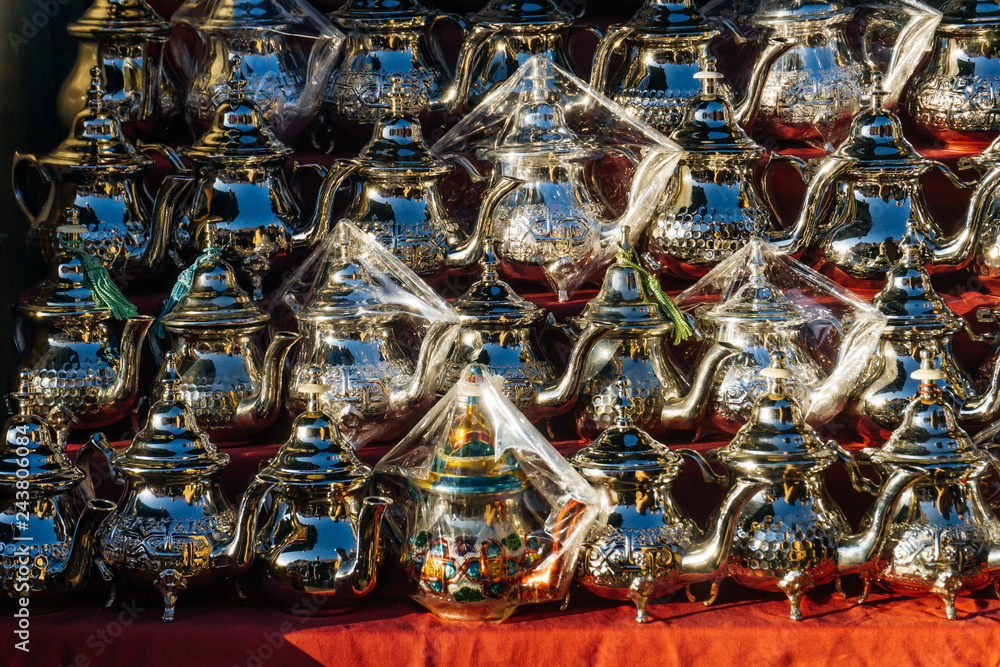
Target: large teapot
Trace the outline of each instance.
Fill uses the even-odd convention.
[[[929,357],[913,375],[920,383],[918,392],[905,409],[901,425],[882,447],[861,450],[882,474],[893,474],[902,469],[918,470],[922,477],[900,496],[890,514],[888,538],[873,561],[859,572],[865,585],[859,602],[864,602],[874,582],[897,594],[913,596],[940,596],[949,619],[956,619],[955,598],[963,592],[979,589],[994,583],[1000,571],[1000,522],[982,494],[982,478],[991,465],[998,465],[991,453],[974,445],[967,433],[959,427],[951,401],[946,398],[937,382],[946,379]]]
[[[157,268],[162,260],[170,230],[164,224],[154,225],[152,221],[153,202],[145,195],[143,178],[154,164],[152,159],[141,154],[124,137],[119,120],[105,105],[100,68],[91,69],[91,86],[87,94],[88,106],[76,115],[69,136],[50,154],[40,157],[30,154],[15,154],[11,173],[14,192],[21,210],[31,223],[27,236],[29,250],[46,263],[59,251],[55,229],[64,222],[63,213],[68,208],[75,208],[79,214],[78,221],[87,228],[83,237],[86,251],[99,259],[109,268],[119,271]],[[46,186],[45,198],[40,206],[35,206],[30,195],[29,169],[35,171],[42,185]],[[163,197],[169,192],[169,187],[164,185]]]
[[[135,316],[135,311],[114,287],[102,266],[83,249],[84,228],[77,224],[58,227],[60,252],[53,258],[49,275],[29,301],[18,305],[20,315],[33,323],[34,335],[30,342],[26,332],[16,327],[16,340],[21,356],[17,367],[30,378],[38,406],[47,411],[60,406],[73,414],[75,428],[94,428],[114,423],[130,413],[137,395],[141,349],[153,318],[148,316]],[[120,345],[114,328],[110,326],[112,317],[121,318],[131,314],[125,325]],[[113,288],[115,293],[99,292],[94,280]],[[67,213],[68,220],[75,220],[76,210]]]
[[[290,332],[279,332],[274,335],[264,355],[261,340],[262,332],[270,319],[267,313],[255,305],[238,283],[231,266],[221,259],[222,249],[215,246],[214,234],[209,232],[207,251],[191,269],[190,290],[161,318],[160,323],[172,340],[173,363],[162,368],[159,377],[165,377],[176,371],[181,375],[176,389],[199,424],[215,441],[244,442],[275,421],[280,411],[284,360],[300,335]]]
[[[631,599],[637,607],[636,622],[649,621],[646,609],[648,600],[663,597],[684,586],[716,578],[726,566],[737,514],[745,502],[765,485],[749,480],[741,481],[712,519],[710,532],[704,536],[694,521],[685,514],[673,496],[671,487],[684,465],[683,457],[652,438],[632,423],[628,379],[620,378],[617,383],[616,422],[597,439],[577,452],[569,461],[601,494],[610,513],[591,527],[585,542],[576,579],[591,592],[610,599]],[[680,452],[694,457],[703,471],[708,471],[708,464],[693,449]]]
[[[173,355],[168,355],[161,381],[162,398],[151,406],[145,426],[125,450],[113,450],[102,433],[95,434],[78,454],[77,463],[88,472],[94,454],[100,452],[106,457],[113,479],[126,487],[116,509],[98,530],[95,563],[111,587],[108,607],[115,601],[118,581],[154,587],[162,594],[164,603],[163,622],[173,621],[177,598],[184,589],[211,583],[221,576],[212,569],[212,549],[230,540],[236,528],[236,514],[221,488],[220,476],[230,459],[229,455],[220,451],[196,425],[194,415],[180,396],[180,380],[174,368]]]
[[[241,502],[237,529],[230,542],[213,548],[212,562],[237,573],[252,568],[258,587],[273,604],[293,614],[306,603],[320,615],[340,614],[357,608],[381,584],[387,558],[383,555],[382,516],[390,500],[369,494],[372,488],[371,471],[357,459],[351,446],[342,439],[332,418],[323,412],[318,398],[330,388],[316,383],[322,373],[316,366],[308,373],[315,382],[299,387],[308,397],[307,409],[294,421],[291,437],[253,480]]]
[[[934,168],[938,168],[958,187],[967,187],[945,165],[922,156],[904,137],[898,116],[882,107],[885,94],[880,73],[873,76],[870,108],[853,119],[850,135],[836,151],[824,160],[810,182],[793,234],[807,234],[805,243],[819,259],[857,279],[880,280],[899,254],[897,245],[906,233],[909,221],[914,221],[929,250],[929,259],[934,271],[948,272],[966,264],[975,246],[977,235],[989,212],[982,194],[971,203],[962,227],[951,236],[946,236],[932,217],[923,195],[922,177]]]
[[[570,321],[573,330],[582,333],[596,325],[608,328],[578,367],[582,378],[576,400],[575,417],[577,430],[582,437],[592,439],[613,424],[617,378],[626,377],[632,382],[635,425],[657,437],[671,429],[693,428],[704,415],[714,375],[720,363],[736,350],[725,344],[714,344],[701,360],[690,382],[680,375],[667,347],[667,339],[672,336],[676,343],[680,338],[679,330],[690,332],[688,323],[659,288],[658,283],[641,269],[628,242],[628,228],[623,230],[616,262],[607,271],[600,291],[586,306],[580,316]],[[581,336],[575,345],[582,345],[586,338]]]
[[[243,92],[246,80],[239,62],[234,62],[227,101],[218,105],[212,126],[200,140],[182,151],[195,165],[193,170],[186,169],[177,158],[172,157],[180,173],[167,179],[171,191],[157,204],[156,223],[172,229],[170,253],[181,267],[204,248],[208,224],[213,223],[220,234],[226,234],[226,258],[242,267],[253,278],[255,299],[263,298],[261,281],[269,269],[273,258],[317,243],[331,225],[333,197],[349,168],[331,170],[325,177],[312,219],[303,226],[299,207],[291,193],[282,167],[293,151],[278,140],[267,127],[257,104]]]
[[[726,573],[742,585],[754,589],[785,592],[791,604],[791,620],[802,620],[801,601],[805,592],[832,580],[844,574],[857,572],[873,562],[889,530],[889,513],[900,494],[920,476],[909,470],[894,470],[877,491],[859,472],[854,458],[834,441],[823,442],[803,420],[798,404],[788,396],[783,382],[792,375],[777,352],[769,368],[762,373],[769,381],[768,391],[757,399],[750,420],[739,430],[730,444],[710,454],[725,465],[738,483],[751,480],[767,484],[740,509]],[[879,497],[864,529],[855,535],[839,507],[829,496],[824,483],[825,471],[838,460],[844,463],[856,488]],[[741,493],[744,487],[738,484],[729,494]]]
[[[1000,82],[1000,2],[979,0],[950,0],[942,9],[943,15],[935,33],[931,53],[925,64],[912,79],[907,100],[909,113],[917,127],[946,143],[982,142],[994,139],[1000,129],[1000,99],[996,93]]]
[[[20,411],[5,422],[3,440],[0,444],[0,589],[0,607],[10,614],[16,609],[29,609],[32,615],[66,607],[85,585],[92,555],[95,529],[114,508],[114,503],[93,498],[90,479],[69,461],[46,421],[36,414],[38,393],[22,375],[20,391],[11,395],[20,402]],[[78,510],[81,495],[87,506]]]

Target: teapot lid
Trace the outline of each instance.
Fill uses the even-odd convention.
[[[366,168],[387,171],[405,170],[414,171],[450,170],[450,164],[437,157],[425,141],[422,132],[422,126],[418,119],[407,114],[408,109],[422,108],[423,91],[404,85],[401,75],[392,75],[392,82],[388,97],[391,106],[389,110],[378,118],[371,139],[358,154],[356,161]]]
[[[573,22],[574,16],[563,10],[551,0],[491,0],[485,8],[469,16],[470,21],[480,24],[488,24],[502,27],[506,25],[527,25],[550,24],[568,25]]]
[[[613,407],[616,417],[614,425],[604,431],[599,438],[583,448],[570,458],[570,463],[589,481],[598,481],[610,478],[630,478],[636,481],[655,482],[669,482],[675,479],[683,467],[683,458],[634,424],[634,412],[629,389],[630,381],[622,376],[617,381],[617,401]]]
[[[988,24],[1000,22],[1000,2],[988,0],[950,0],[942,9],[941,25],[945,26],[954,25],[965,25]]]
[[[760,3],[751,20],[754,24],[781,26],[804,21],[820,21],[846,16],[851,12],[850,8],[835,0],[765,0]]]
[[[292,150],[278,139],[268,127],[257,103],[245,93],[247,81],[242,70],[242,57],[233,55],[228,83],[229,93],[227,99],[218,106],[211,126],[200,139],[183,150],[184,155],[196,160],[240,160],[253,159],[259,161],[281,160],[292,154]]]
[[[786,367],[784,353],[780,351],[771,351],[771,364],[759,374],[766,379],[769,387],[756,398],[749,420],[737,432],[731,442],[718,453],[725,459],[752,459],[761,458],[784,465],[797,462],[811,463],[819,459],[837,456],[829,447],[803,419],[800,406],[787,392],[785,381],[794,374]]]
[[[872,459],[880,462],[935,465],[945,463],[973,463],[982,459],[982,453],[975,445],[969,435],[959,426],[953,405],[944,396],[938,381],[945,379],[943,372],[935,367],[935,352],[923,347],[920,351],[920,368],[911,374],[912,378],[921,381],[917,394],[904,409],[902,422],[880,449],[873,452]]]
[[[222,259],[222,248],[217,246],[215,224],[211,222],[206,225],[206,250],[195,261],[190,289],[162,319],[163,325],[169,330],[193,328],[212,328],[226,325],[232,327],[250,327],[261,326],[269,321],[268,315],[254,303],[250,296],[239,284],[232,266]]]
[[[704,60],[701,71],[693,75],[702,81],[703,90],[701,94],[693,99],[687,106],[683,122],[670,136],[688,153],[702,154],[706,153],[739,156],[746,160],[754,160],[763,156],[765,150],[750,138],[734,119],[732,104],[717,95],[717,85],[722,82],[723,75],[716,70],[716,58],[709,57]]]
[[[905,330],[938,328],[957,329],[961,324],[961,317],[952,311],[934,288],[926,268],[926,249],[916,230],[916,222],[911,219],[907,224],[907,231],[898,245],[901,255],[888,270],[883,288],[874,298],[872,304],[888,317],[887,329],[901,329]]]
[[[686,36],[707,38],[720,32],[692,0],[646,0],[643,5],[626,25],[636,32],[679,37]]]
[[[387,313],[397,310],[380,298],[381,286],[364,266],[352,258],[349,251],[350,243],[346,237],[338,236],[333,239],[334,246],[328,259],[324,283],[313,295],[306,306],[296,316],[301,321],[310,321],[341,320],[355,318],[366,314]]]
[[[154,160],[140,153],[124,136],[119,119],[105,108],[104,101],[105,91],[102,81],[101,67],[93,67],[91,71],[91,85],[87,94],[88,106],[75,116],[70,134],[52,151],[41,160],[46,164],[73,167],[100,168],[124,167],[129,168],[147,168],[155,164]]]
[[[749,280],[739,287],[735,293],[719,302],[706,316],[713,320],[742,320],[775,321],[787,323],[804,322],[801,312],[794,302],[768,280],[766,273],[767,264],[762,243],[754,239],[747,265],[750,272]]]
[[[112,35],[135,35],[151,37],[164,37],[171,31],[171,24],[164,20],[148,5],[146,0],[94,0],[78,19],[67,26],[69,33],[78,38],[91,36]]]
[[[544,311],[528,300],[517,294],[510,285],[499,278],[496,269],[498,262],[494,252],[493,239],[490,237],[485,240],[483,257],[481,263],[483,272],[479,281],[475,283],[459,298],[452,304],[462,320],[475,323],[514,325],[527,325],[541,318]]]
[[[87,228],[78,224],[78,210],[73,208],[66,211],[65,218],[68,224],[61,225],[56,229],[60,250],[52,259],[48,276],[41,284],[31,300],[20,306],[22,312],[39,317],[57,317],[63,315],[91,315],[110,316],[110,310],[106,304],[98,298],[92,289],[84,267],[82,235],[87,232]]]
[[[670,322],[656,300],[649,295],[642,276],[636,265],[628,259],[633,250],[628,240],[629,226],[623,226],[620,242],[621,248],[617,255],[616,263],[611,265],[607,270],[600,290],[596,296],[588,302],[579,319],[589,322],[604,323],[619,326],[657,326]]]
[[[229,463],[229,455],[218,450],[205,433],[198,427],[194,413],[182,398],[178,386],[180,380],[176,368],[176,352],[167,352],[161,378],[161,398],[150,407],[145,426],[135,437],[132,443],[115,457],[115,467],[138,476],[148,473],[165,472],[209,473],[219,471]]]
[[[10,395],[19,403],[19,413],[8,419],[5,424],[5,440],[0,446],[0,486],[14,488],[18,481],[27,481],[31,488],[48,492],[57,492],[71,488],[84,479],[84,473],[70,462],[63,449],[53,436],[52,430],[46,420],[34,413],[39,397],[39,390],[32,385],[30,374],[26,371],[22,371],[19,390]],[[22,448],[27,448],[28,452],[25,456]],[[22,465],[26,459],[28,466]]]
[[[307,370],[309,382],[299,387],[299,391],[308,396],[307,407],[295,420],[292,429],[292,434],[257,477],[266,481],[295,485],[362,485],[370,480],[371,470],[359,461],[349,443],[345,441],[339,432],[334,419],[322,411],[319,398],[332,388],[320,383],[321,370],[314,365]]]
[[[341,8],[329,14],[331,20],[345,19],[350,20],[362,20],[368,22],[376,22],[391,19],[421,18],[429,16],[434,13],[416,0],[348,0]]]
[[[882,106],[888,93],[884,86],[884,74],[877,72],[873,74],[870,92],[870,108],[860,113],[853,119],[849,135],[834,154],[840,157],[849,158],[859,161],[857,167],[890,168],[927,167],[929,163],[904,136],[902,127],[898,116]]]

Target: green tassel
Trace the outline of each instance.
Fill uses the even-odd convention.
[[[181,299],[189,293],[192,286],[195,272],[202,263],[217,261],[222,255],[222,248],[211,247],[207,249],[188,267],[181,272],[171,291],[170,295],[164,304],[163,308],[154,324],[153,330],[155,335],[162,338],[165,334],[162,323],[162,319],[171,312]]]
[[[109,308],[113,317],[119,320],[134,317],[137,313],[136,307],[128,301],[117,286],[112,280],[107,270],[99,260],[80,249],[76,249],[76,253],[82,264],[87,283],[97,301]]]
[[[694,333],[687,320],[670,297],[663,291],[656,277],[649,273],[640,263],[638,255],[634,249],[627,250],[618,242],[617,247],[617,260],[620,265],[630,268],[637,272],[642,280],[646,293],[656,301],[662,311],[674,323],[673,334],[673,341],[675,345],[690,337]]]

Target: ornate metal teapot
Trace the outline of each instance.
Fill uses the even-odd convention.
[[[463,240],[458,222],[451,216],[440,195],[441,180],[452,171],[454,165],[437,157],[424,141],[420,121],[402,111],[406,91],[402,89],[400,77],[395,74],[390,94],[391,110],[379,117],[371,140],[355,158],[339,163],[342,171],[352,170],[354,174],[350,204],[342,217],[355,222],[361,229],[373,235],[419,276],[430,282],[441,281],[449,268],[465,268],[478,259],[482,251],[482,239],[500,200],[521,184],[517,180],[505,179],[490,190],[480,208],[474,229]]]
[[[864,602],[874,582],[898,594],[913,596],[939,596],[945,605],[948,619],[956,619],[955,598],[963,592],[979,589],[994,583],[1000,571],[1000,522],[983,496],[981,481],[989,466],[998,464],[992,453],[975,446],[966,432],[959,427],[953,405],[944,396],[937,382],[946,378],[928,356],[912,377],[920,382],[917,396],[906,407],[901,425],[881,448],[861,450],[884,476],[902,470],[915,470],[923,476],[900,496],[890,514],[888,536],[873,562],[860,572],[865,587],[858,602]]]
[[[722,81],[722,75],[715,71],[715,58],[708,58],[702,71],[693,76],[704,85],[703,91],[687,105],[683,121],[670,137],[686,151],[679,163],[679,181],[668,198],[659,205],[644,235],[645,254],[670,273],[684,277],[699,277],[745,244],[751,237],[765,237],[783,251],[792,254],[798,252],[802,239],[802,232],[781,230],[765,191],[763,177],[759,188],[753,169],[767,152],[748,137],[735,121],[732,107],[718,92],[717,87]],[[774,162],[791,158],[771,155],[763,176]]]
[[[261,345],[261,335],[270,317],[252,302],[249,296],[239,285],[231,266],[221,259],[222,250],[215,245],[214,234],[210,231],[205,256],[192,267],[191,288],[160,320],[163,327],[171,336],[176,368],[180,375],[177,391],[197,419],[200,426],[216,441],[239,442],[247,440],[274,421],[281,411],[283,361],[300,336],[291,332],[279,332],[274,335],[264,355]],[[165,365],[159,374],[162,379],[175,370]]]
[[[30,343],[25,332],[16,327],[16,340],[21,356],[17,367],[30,378],[38,406],[47,411],[60,406],[73,414],[75,428],[95,428],[114,423],[129,414],[136,399],[142,344],[154,318],[137,315],[126,301],[124,310],[118,310],[120,303],[108,304],[90,278],[101,269],[99,262],[85,254],[82,237],[86,229],[78,225],[66,225],[58,228],[61,252],[53,258],[49,274],[31,300],[18,306],[19,314],[33,322],[34,336]],[[119,319],[128,314],[132,315],[125,324],[120,345],[110,321],[113,316]],[[75,220],[76,211],[72,210],[66,215],[69,220]],[[88,269],[88,261],[98,265]]]
[[[898,496],[920,476],[908,470],[895,470],[878,490],[859,473],[855,459],[833,440],[824,443],[803,420],[798,404],[786,392],[784,381],[793,374],[785,367],[782,353],[773,354],[771,366],[761,374],[769,380],[768,391],[757,398],[750,421],[742,427],[728,446],[712,451],[709,456],[722,462],[738,482],[754,481],[766,483],[740,510],[726,573],[742,585],[754,589],[785,592],[791,604],[790,618],[802,620],[800,605],[803,595],[813,588],[837,578],[846,573],[858,572],[874,560],[889,528],[889,514]],[[847,467],[854,487],[878,496],[865,529],[852,535],[849,523],[825,489],[824,472],[838,459]],[[730,494],[743,491],[743,486],[735,486]]]
[[[662,292],[656,293],[659,287],[654,278],[642,274],[627,240],[628,228],[623,231],[617,261],[607,271],[600,291],[586,306],[580,316],[569,322],[580,333],[597,324],[609,328],[578,367],[582,378],[576,402],[575,414],[577,430],[582,437],[591,439],[614,423],[615,382],[621,377],[629,377],[633,388],[633,417],[636,425],[656,437],[670,429],[692,428],[704,414],[713,378],[720,363],[736,350],[725,344],[714,344],[701,360],[689,384],[676,370],[676,364],[667,350],[667,336],[673,336],[675,343],[679,340],[679,331],[691,332],[687,322]],[[581,337],[575,345],[586,339]]]
[[[183,258],[191,259],[204,247],[207,226],[212,222],[227,239],[225,258],[243,267],[253,278],[255,299],[262,299],[261,279],[269,269],[272,259],[293,249],[313,245],[327,232],[332,218],[333,197],[350,168],[332,169],[325,177],[312,220],[302,227],[299,208],[292,195],[282,168],[293,151],[278,140],[265,124],[259,108],[244,92],[246,81],[238,61],[233,67],[228,100],[218,106],[213,125],[200,140],[182,152],[194,162],[194,169],[189,171],[174,157],[181,174],[167,178],[177,184],[157,205],[157,225],[165,225],[173,230],[170,251],[179,267],[184,265]]]
[[[1000,138],[978,155],[958,160],[960,167],[967,165],[977,169],[981,175],[970,204],[970,210],[975,209],[977,219],[981,218],[978,235],[973,252],[973,269],[986,282],[994,282],[1000,275],[1000,227],[997,223],[995,213],[998,203],[997,186],[1000,181]]]
[[[954,334],[964,328],[971,340],[979,340],[961,317],[949,309],[942,298],[935,292],[925,267],[926,253],[912,224],[901,245],[902,256],[887,273],[885,286],[872,303],[889,318],[881,337],[878,350],[856,383],[849,407],[858,420],[861,430],[880,429],[887,432],[898,427],[909,398],[917,393],[919,382],[913,379],[913,372],[919,369],[924,355],[932,358],[943,373],[950,387],[950,395],[959,409],[958,416],[963,422],[979,424],[991,421],[1000,415],[1000,366],[996,367],[988,385],[979,393],[976,386],[954,357],[951,341]]]
[[[737,514],[744,503],[765,485],[748,480],[738,482],[738,487],[713,517],[710,531],[706,536],[677,504],[670,487],[685,465],[682,456],[655,440],[632,423],[628,378],[617,380],[616,423],[570,459],[575,468],[600,492],[611,511],[606,520],[595,523],[590,529],[578,568],[577,579],[588,590],[602,597],[620,600],[631,599],[637,607],[636,622],[648,622],[647,602],[694,583],[716,578],[726,566]],[[694,450],[679,450],[684,454],[694,457],[701,469],[707,473],[709,465]]]
[[[86,251],[114,270],[153,269],[158,267],[165,251],[169,230],[164,224],[152,225],[153,202],[144,196],[142,179],[155,161],[141,154],[125,139],[118,118],[105,106],[100,67],[91,69],[91,86],[88,92],[88,107],[76,115],[70,135],[52,152],[40,158],[31,154],[15,154],[12,170],[13,188],[20,208],[31,224],[27,236],[29,249],[46,264],[59,251],[55,228],[64,223],[63,214],[67,208],[75,208],[79,213],[78,221],[87,228],[83,237]],[[35,171],[47,191],[42,206],[34,206],[29,195],[28,169]]]
[[[333,420],[321,410],[319,397],[330,388],[317,383],[321,373],[317,366],[308,371],[314,382],[299,388],[309,399],[306,410],[294,420],[292,435],[249,486],[240,505],[238,527],[230,543],[214,547],[212,563],[223,563],[237,573],[253,568],[258,587],[272,603],[292,614],[307,602],[314,602],[319,615],[340,614],[358,608],[381,583],[386,559],[382,550],[382,515],[390,500],[369,494],[372,487],[371,470],[358,461],[351,446],[342,439]]]
[[[953,236],[945,236],[932,217],[923,196],[921,178],[932,169],[938,167],[957,187],[967,187],[943,164],[923,157],[904,137],[898,116],[881,107],[885,94],[880,73],[873,76],[870,109],[858,115],[852,123],[850,135],[836,151],[824,160],[810,182],[793,236],[800,232],[807,235],[805,245],[812,248],[817,257],[857,279],[880,280],[899,254],[896,246],[907,232],[908,221],[914,221],[929,250],[929,259],[934,271],[951,271],[967,263],[988,210],[982,206],[984,196],[971,202],[963,226]]]
[[[22,374],[20,391],[11,395],[20,402],[20,413],[9,418],[4,426],[4,440],[0,444],[0,608],[7,610],[27,608],[21,600],[30,597],[30,614],[52,611],[68,606],[85,585],[92,553],[95,528],[115,508],[113,503],[92,498],[89,479],[67,459],[61,442],[57,443],[48,424],[33,411],[38,407],[37,390],[32,388],[28,377]],[[87,505],[80,512],[76,495],[82,495]]]
[[[1000,40],[1000,3],[980,0],[950,0],[942,9],[943,15],[936,31],[930,57],[911,82],[907,101],[910,115],[917,127],[947,143],[992,140],[1000,129],[1000,100],[996,92],[1000,83],[1000,61],[996,48]]]
[[[171,29],[170,24],[161,19],[144,0],[95,0],[77,20],[67,26],[69,33],[80,41],[76,63],[59,91],[58,112],[61,122],[69,127],[77,114],[91,104],[88,92],[93,67],[97,66],[107,87],[101,92],[100,101],[111,114],[130,129],[147,126],[158,118],[165,121],[181,112],[181,99],[163,63],[163,48]]]
[[[452,304],[459,316],[461,323],[454,339],[450,336],[443,341],[448,347],[443,373],[437,384],[438,395],[443,395],[457,382],[469,364],[480,364],[495,376],[503,378],[502,392],[532,422],[566,412],[577,398],[582,377],[580,366],[590,353],[600,336],[611,326],[591,323],[576,339],[567,367],[560,377],[554,367],[543,356],[536,332],[545,317],[544,311],[515,293],[509,285],[498,278],[496,271],[497,262],[491,238],[486,241],[486,250],[482,260],[483,273],[481,279]]]
[[[116,509],[98,530],[95,564],[112,587],[107,607],[114,603],[118,581],[154,586],[164,596],[163,622],[171,622],[174,617],[176,601],[182,590],[211,583],[222,575],[214,571],[211,558],[213,548],[230,540],[236,528],[237,515],[222,490],[219,477],[231,458],[219,450],[196,425],[194,415],[180,396],[180,379],[175,371],[173,354],[168,354],[165,368],[161,378],[162,398],[151,406],[145,426],[125,450],[113,450],[102,433],[95,434],[78,455],[76,463],[89,472],[92,456],[99,451],[106,457],[114,480],[126,486]]]

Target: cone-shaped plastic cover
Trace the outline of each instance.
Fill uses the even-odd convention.
[[[91,288],[84,269],[83,262],[76,249],[82,248],[81,235],[87,231],[85,227],[73,223],[57,227],[61,251],[53,257],[47,277],[41,284],[36,293],[27,303],[20,306],[22,312],[40,317],[56,317],[66,315],[92,315],[111,314],[109,308],[97,298]],[[70,213],[69,218],[75,221],[77,212],[74,208]]]
[[[715,25],[709,21],[692,0],[645,0],[644,4],[627,24],[635,31],[642,34],[707,38],[719,32]]]
[[[282,160],[292,153],[291,149],[277,139],[268,127],[258,105],[245,94],[246,80],[242,70],[241,58],[235,57],[233,61],[232,72],[228,82],[229,88],[229,97],[217,107],[212,125],[200,139],[183,151],[185,155],[196,160],[222,160],[233,159]]]
[[[229,455],[218,450],[205,433],[197,425],[194,414],[181,397],[177,386],[180,380],[175,367],[174,352],[166,355],[165,365],[161,376],[162,398],[150,407],[145,427],[135,437],[132,443],[115,458],[115,467],[137,477],[150,473],[202,473],[219,471],[229,463]]]
[[[851,10],[842,3],[831,0],[764,0],[759,5],[752,18],[754,23],[765,25],[783,24],[799,21],[827,20],[840,15],[847,17]]]
[[[469,16],[470,20],[475,23],[501,27],[507,25],[543,25],[547,24],[566,25],[572,23],[573,19],[572,15],[564,11],[552,0],[491,0],[485,8]]]
[[[475,323],[508,325],[516,326],[529,324],[543,317],[544,311],[519,295],[505,282],[499,279],[496,271],[497,261],[493,249],[492,239],[487,239],[483,258],[481,262],[483,272],[480,280],[474,284],[459,298],[452,305],[462,320]]]
[[[433,15],[433,12],[424,6],[417,0],[348,0],[341,8],[331,13],[330,18],[334,20],[359,20],[377,22],[389,19],[419,18]]]
[[[836,151],[835,155],[856,159],[858,163],[855,168],[922,167],[929,167],[931,163],[919,153],[904,136],[902,126],[897,115],[882,106],[888,93],[884,86],[884,79],[881,73],[875,73],[870,93],[871,105],[869,109],[858,114],[852,122],[849,136]]]
[[[709,58],[695,77],[701,80],[703,85],[703,92],[691,101],[687,107],[682,124],[671,134],[671,138],[687,152],[698,154],[710,154],[731,155],[735,158],[756,159],[763,156],[765,150],[752,140],[734,119],[732,105],[717,94],[717,87],[723,83],[723,75],[715,70],[715,58]]]
[[[598,439],[578,451],[569,461],[588,481],[598,481],[609,478],[635,478],[640,474],[648,482],[664,483],[672,481],[680,472],[683,466],[682,457],[634,425],[628,379],[623,377],[618,380],[618,397],[614,409],[617,416],[615,424],[603,432]]]
[[[202,30],[216,30],[261,29],[289,35],[314,36],[336,36],[342,40],[343,35],[332,26],[329,21],[308,2],[301,0],[187,0],[171,17],[173,23],[186,23]]]
[[[899,243],[900,257],[888,271],[883,289],[873,298],[873,305],[888,317],[887,326],[895,329],[942,328],[956,330],[962,325],[962,318],[951,310],[934,288],[926,268],[926,248],[917,234],[915,222],[909,221],[907,232]]]
[[[748,264],[750,274],[748,280],[738,287],[731,296],[721,301],[707,313],[707,317],[714,320],[734,319],[743,320],[769,320],[792,324],[804,322],[803,315],[795,303],[769,281],[766,274],[767,268],[766,247],[760,243],[754,243],[752,247]]]
[[[985,0],[951,0],[942,8],[943,14],[942,25],[956,25],[1000,23],[1000,2]]]
[[[94,0],[79,18],[68,26],[69,33],[76,37],[111,35],[136,35],[152,37],[164,37],[170,32],[170,24],[162,19],[144,0]]]
[[[31,489],[57,492],[74,486],[84,478],[84,473],[71,463],[56,441],[49,426],[43,418],[33,413],[38,391],[31,386],[30,378],[26,374],[21,377],[20,391],[10,394],[20,405],[19,413],[7,420],[4,426],[5,438],[0,447],[0,490],[5,490],[6,495],[13,496],[13,490],[19,481],[29,483]],[[29,452],[24,454],[23,448]]]

